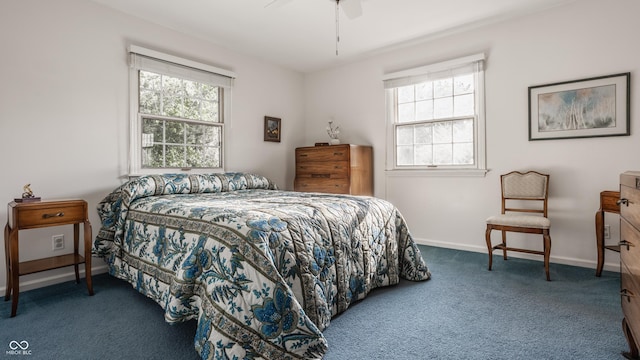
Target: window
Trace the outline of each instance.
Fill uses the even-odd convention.
[[[203,64],[142,48],[132,46],[130,50],[131,72],[130,77],[131,97],[131,161],[130,170],[131,174],[148,173],[158,173],[177,170],[184,171],[219,171],[223,169],[224,129],[234,75],[223,70]]]
[[[388,134],[388,150],[387,170],[479,170],[482,175],[485,169],[484,145],[484,95],[483,62],[484,56],[482,54],[386,75],[384,82],[387,100]]]

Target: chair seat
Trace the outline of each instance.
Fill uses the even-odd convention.
[[[549,229],[550,225],[550,220],[547,218],[541,216],[523,215],[505,214],[490,217],[486,220],[487,224],[496,225],[518,227],[536,228],[543,229]]]

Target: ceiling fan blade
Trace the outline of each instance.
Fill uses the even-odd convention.
[[[265,9],[267,7],[278,8],[283,6],[292,1],[293,0],[271,0],[265,5]]]
[[[358,17],[362,15],[362,11],[361,0],[340,0],[339,3],[346,16],[350,19],[353,19]]]

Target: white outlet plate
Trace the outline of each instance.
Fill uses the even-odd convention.
[[[610,239],[611,235],[610,230],[610,225],[605,225],[604,228],[604,238],[606,239]]]
[[[52,249],[55,251],[64,249],[65,247],[64,235],[55,235],[53,236],[52,237]]]

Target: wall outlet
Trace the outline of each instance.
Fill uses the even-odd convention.
[[[61,250],[65,248],[64,235],[55,235],[53,236],[52,237],[52,248],[54,251]]]
[[[604,237],[605,239],[609,239],[611,238],[610,229],[610,225],[604,225]]]

